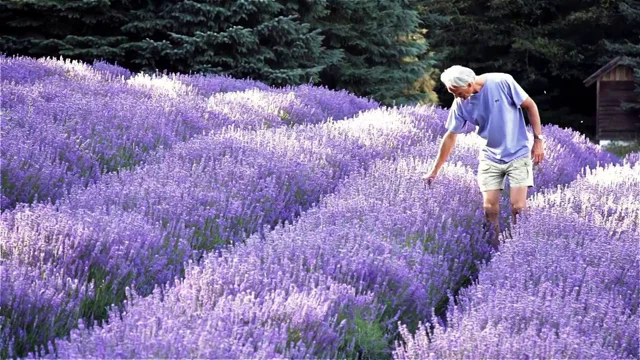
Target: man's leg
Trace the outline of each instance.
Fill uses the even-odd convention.
[[[483,192],[483,207],[485,216],[486,224],[491,227],[492,236],[491,239],[491,244],[496,250],[499,245],[499,235],[500,231],[499,220],[499,199],[501,190],[491,190]]]
[[[517,216],[525,209],[526,205],[526,201],[528,186],[517,186],[510,188],[510,200],[511,206],[512,220],[513,224],[516,224]]]
[[[509,177],[510,191],[510,198],[512,218],[513,225],[517,223],[517,218],[522,211],[526,208],[527,190],[534,185],[532,168],[533,166],[532,161],[528,155],[526,157],[514,160],[507,168],[507,176]]]
[[[506,174],[502,165],[493,163],[487,160],[481,159],[478,168],[478,183],[483,196],[483,208],[485,216],[485,233],[493,233],[490,242],[495,249],[498,249],[500,228],[499,223],[499,201],[501,192],[504,187],[504,182]]]

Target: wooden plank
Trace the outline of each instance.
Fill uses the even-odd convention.
[[[634,78],[632,69],[629,66],[620,65],[606,73],[601,76],[601,80],[605,82],[628,81],[633,80]]]
[[[601,79],[602,75],[606,74],[617,66],[625,57],[618,56],[603,66],[594,73],[582,82],[586,85],[584,86],[589,86],[598,80]]]
[[[640,126],[634,124],[630,122],[628,123],[619,123],[607,121],[606,120],[602,122],[600,127],[601,131],[610,131],[614,130],[621,131],[627,131],[637,133],[640,135],[640,133],[638,133],[638,130],[640,130]]]
[[[626,137],[631,138],[636,138],[640,137],[640,133],[619,129],[602,129],[600,133],[602,138],[604,134],[625,134]]]
[[[619,103],[614,104],[609,106],[600,106],[600,107],[599,111],[602,113],[616,113],[618,112],[622,114],[623,112],[619,101]]]
[[[628,124],[615,126],[616,125],[608,125],[608,123],[603,123],[600,129],[602,132],[607,131],[626,131],[640,135],[640,131],[639,133],[640,128],[636,126],[629,126]]]
[[[609,117],[605,117],[601,119],[603,120],[602,124],[603,128],[607,127],[616,126],[622,126],[631,129],[636,128],[639,126],[634,123],[633,119],[629,119]]]
[[[625,66],[621,68],[619,80],[624,81],[633,81],[634,79],[634,75],[633,70],[631,67]]]
[[[596,93],[597,98],[596,103],[596,128],[595,141],[598,142],[600,138],[600,125],[599,125],[601,121],[600,118],[600,81],[598,78],[597,82]]]
[[[604,80],[598,83],[597,94],[597,103],[596,136],[598,140],[604,139],[636,137],[640,136],[640,119],[622,110],[621,103],[625,101],[633,101],[637,99],[637,95],[634,93],[635,85],[633,81],[608,81]],[[620,78],[625,71],[623,67],[619,68],[623,70],[616,69],[602,76],[611,79]]]
[[[618,90],[626,91],[634,89],[635,85],[633,80],[625,80],[623,81],[613,81],[603,82],[601,85],[601,92],[607,91]]]
[[[601,140],[636,140],[640,138],[639,134],[635,133],[625,132],[617,132],[614,131],[610,132],[602,132],[601,135]]]

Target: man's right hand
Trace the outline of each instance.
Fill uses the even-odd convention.
[[[440,168],[444,163],[448,157],[452,150],[455,144],[457,135],[456,133],[449,131],[443,136],[437,158],[430,171],[428,175],[423,176],[423,179],[427,185],[431,185],[435,179]]]
[[[438,171],[434,169],[432,169],[429,173],[423,176],[423,180],[424,180],[426,184],[430,186],[435,179]]]

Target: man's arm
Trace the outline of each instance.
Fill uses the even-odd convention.
[[[522,108],[526,110],[532,127],[533,129],[534,135],[541,135],[542,133],[541,123],[538,109],[536,103],[530,98],[532,97],[528,97],[521,105]]]
[[[465,120],[460,107],[460,99],[456,98],[451,106],[445,126],[448,130],[441,142],[437,158],[435,163],[432,167],[429,174],[426,175],[422,178],[430,184],[437,175],[440,169],[446,161],[452,150],[455,144],[457,135],[458,133],[462,133],[466,124],[466,120]]]
[[[456,142],[457,134],[449,130],[444,136],[441,142],[440,147],[436,161],[433,167],[434,172],[438,172],[448,158]]]
[[[435,178],[440,169],[446,161],[452,150],[455,144],[457,135],[456,132],[448,131],[444,136],[441,142],[436,162],[432,167],[430,173],[424,176],[423,179],[427,181],[430,184]]]
[[[534,143],[532,149],[532,156],[536,164],[541,162],[544,157],[544,152],[542,144],[542,139],[536,139],[537,136],[542,135],[542,128],[538,109],[536,103],[528,96],[527,99],[520,106],[527,111],[528,117],[532,127],[534,135]]]

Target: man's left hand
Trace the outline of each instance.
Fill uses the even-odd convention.
[[[544,151],[542,141],[538,140],[535,140],[532,149],[532,157],[536,165],[542,162],[542,161],[544,157]]]

